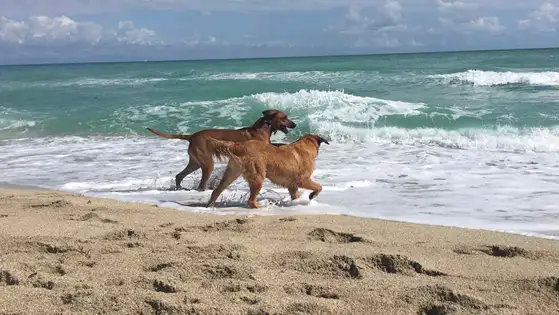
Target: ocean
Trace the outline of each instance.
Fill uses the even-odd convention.
[[[559,239],[559,49],[532,50],[230,60],[9,66],[0,67],[0,170],[2,183],[42,187],[102,197],[153,204],[188,211],[224,214],[342,214],[428,224],[503,231]],[[286,190],[267,181],[259,198],[264,209],[252,210],[246,207],[248,187],[242,178],[238,180],[222,195],[216,208],[193,207],[188,205],[208,201],[211,191],[171,191],[175,175],[186,166],[188,141],[160,139],[144,128],[151,127],[167,132],[190,133],[207,128],[238,128],[251,125],[268,107],[285,111],[298,126],[285,136],[279,132],[271,138],[278,142],[290,142],[307,133],[316,133],[329,140],[331,145],[322,145],[313,178],[324,186],[323,192],[309,203],[307,190],[298,201],[290,202]],[[201,175],[199,170],[184,179],[183,187],[196,188]],[[218,164],[212,176],[213,183],[219,180],[225,165]]]

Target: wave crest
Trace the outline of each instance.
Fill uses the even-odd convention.
[[[371,125],[378,120],[378,117],[396,115],[416,115],[420,114],[419,108],[425,107],[423,103],[413,103],[381,99],[370,97],[357,96],[338,91],[301,90],[294,93],[264,93],[252,95],[253,98],[265,104],[271,108],[276,108],[298,113],[307,114],[311,124],[327,122],[360,123]]]
[[[439,79],[448,84],[459,83],[469,83],[475,86],[493,86],[513,84],[519,84],[543,86],[559,86],[559,72],[548,71],[544,72],[512,72],[510,71],[502,72],[475,70],[468,70],[464,72],[445,74],[431,75],[430,78]]]
[[[328,136],[332,142],[351,143],[368,143],[419,146],[432,146],[468,150],[488,150],[514,152],[559,152],[559,127],[551,128],[518,128],[506,126],[502,126],[491,129],[485,128],[467,128],[455,130],[448,130],[436,128],[422,128],[408,129],[396,127],[386,127],[366,129],[349,127],[334,123],[335,124],[323,124],[316,127],[313,131],[322,135]]]

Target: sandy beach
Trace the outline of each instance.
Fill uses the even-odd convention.
[[[494,232],[420,225],[342,216],[223,216],[191,213],[151,206],[42,190],[2,188],[0,195],[0,314],[367,314],[559,314],[559,241]]]

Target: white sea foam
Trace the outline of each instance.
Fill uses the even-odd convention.
[[[191,80],[199,79],[210,80],[262,80],[285,81],[310,82],[317,81],[330,80],[344,78],[351,78],[365,74],[363,72],[355,71],[348,71],[340,72],[334,71],[330,72],[322,71],[293,71],[291,72],[252,72],[242,73],[244,72],[236,73],[212,73],[204,74],[184,79]]]
[[[137,86],[166,81],[191,81],[204,80],[209,81],[232,80],[267,80],[283,82],[306,82],[310,83],[325,82],[339,83],[344,81],[367,80],[378,78],[376,74],[357,71],[334,72],[316,71],[294,71],[292,72],[243,72],[205,73],[195,74],[190,76],[177,78],[164,76],[147,78],[121,77],[114,78],[92,77],[88,77],[68,80],[48,81],[14,82],[0,82],[0,89],[43,88],[52,88],[78,86],[83,87],[110,86]]]
[[[457,150],[443,146],[397,145],[391,142],[345,143],[333,142],[329,145],[323,145],[317,160],[314,178],[324,186],[323,192],[310,203],[307,190],[298,201],[291,202],[285,189],[276,187],[267,181],[259,199],[265,206],[264,210],[252,211],[246,207],[248,187],[242,178],[235,181],[220,199],[217,208],[204,208],[211,192],[181,191],[170,191],[174,175],[186,165],[185,149],[188,142],[161,139],[156,137],[112,138],[96,138],[64,137],[63,138],[10,140],[0,142],[0,171],[3,181],[15,184],[34,185],[129,201],[142,202],[184,210],[222,214],[282,214],[315,213],[345,214],[423,223],[501,230],[527,234],[558,234],[559,216],[555,206],[559,201],[559,170],[555,152],[521,154],[496,150]],[[201,172],[197,171],[186,178],[184,187],[197,187]],[[224,165],[219,164],[212,177],[213,182],[220,179]]]
[[[288,82],[333,84],[348,83],[354,84],[358,82],[365,84],[375,81],[388,79],[380,76],[377,72],[353,71],[291,71],[289,72],[237,72],[203,73],[193,74],[183,77],[173,77],[168,73],[161,76],[140,78],[130,77],[86,77],[67,80],[41,81],[20,82],[14,81],[0,81],[0,89],[48,88],[73,87],[71,86],[88,87],[117,86],[138,86],[168,81],[210,81],[233,80],[254,80],[258,81],[262,80],[282,82]]]
[[[37,123],[36,121],[26,120],[17,119],[13,120],[9,119],[4,119],[0,118],[0,131],[23,131],[28,128],[35,126]]]
[[[82,79],[65,82],[55,83],[56,86],[96,86],[119,85],[139,85],[169,80],[166,78],[86,78]]]
[[[246,102],[249,98],[230,98],[230,99],[211,101],[194,101],[179,103],[169,103],[158,105],[147,104],[141,105],[136,105],[118,109],[113,113],[114,123],[121,124],[125,122],[141,122],[148,125],[163,120],[176,119],[180,121],[176,127],[183,133],[199,131],[201,125],[207,128],[217,127],[221,128],[226,127],[235,127],[240,126],[242,119],[250,110],[250,106],[247,106]],[[211,123],[218,119],[222,125],[218,126],[212,126]]]
[[[447,130],[435,128],[422,128],[410,129],[394,127],[385,127],[365,129],[347,126],[336,122],[326,123],[322,122],[314,124],[314,132],[327,136],[334,141],[346,143],[350,142],[357,143],[363,142],[368,143],[380,143],[415,146],[422,145],[435,146],[468,150],[493,150],[513,152],[559,152],[559,128],[528,128],[522,129],[511,127],[499,127],[494,129],[468,128],[456,130]]]
[[[21,82],[6,82],[0,85],[0,89],[15,89],[38,88],[51,88],[70,87],[74,86],[85,87],[108,86],[119,86],[123,85],[132,86],[136,86],[159,82],[168,80],[168,78],[80,78],[78,79],[59,81],[43,81]]]
[[[512,72],[510,71],[502,72],[475,70],[466,70],[468,71],[455,73],[431,75],[430,78],[439,79],[446,83],[452,83],[463,82],[471,84],[475,86],[492,86],[512,84],[520,84],[544,86],[559,86],[559,72],[548,71],[542,72]]]
[[[294,119],[307,121],[312,130],[335,141],[347,142],[366,141],[370,138],[371,130],[379,130],[373,127],[380,117],[397,116],[407,116],[422,115],[419,110],[425,106],[421,103],[413,103],[350,95],[340,91],[328,91],[302,90],[295,93],[264,93],[251,96],[271,108],[277,108],[289,112]]]
[[[326,121],[331,120],[343,122],[362,123],[370,123],[376,121],[380,116],[401,115],[415,115],[419,114],[419,109],[425,106],[421,103],[413,103],[381,99],[370,97],[366,97],[356,96],[339,91],[301,90],[295,93],[265,93],[253,95],[252,97],[272,108],[277,108],[291,111],[298,110],[312,112],[308,117],[313,121]]]
[[[36,120],[27,119],[30,115],[25,112],[16,111],[16,110],[0,106],[0,131],[11,132],[13,131],[18,132],[23,132],[29,128],[33,127],[37,124]]]

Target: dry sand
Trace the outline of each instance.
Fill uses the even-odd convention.
[[[272,216],[232,217],[195,214],[140,204],[126,203],[49,191],[12,189],[0,189],[0,314],[425,314],[432,315],[455,314],[559,314],[559,241],[492,232],[428,226],[341,216],[304,216],[288,217]]]

